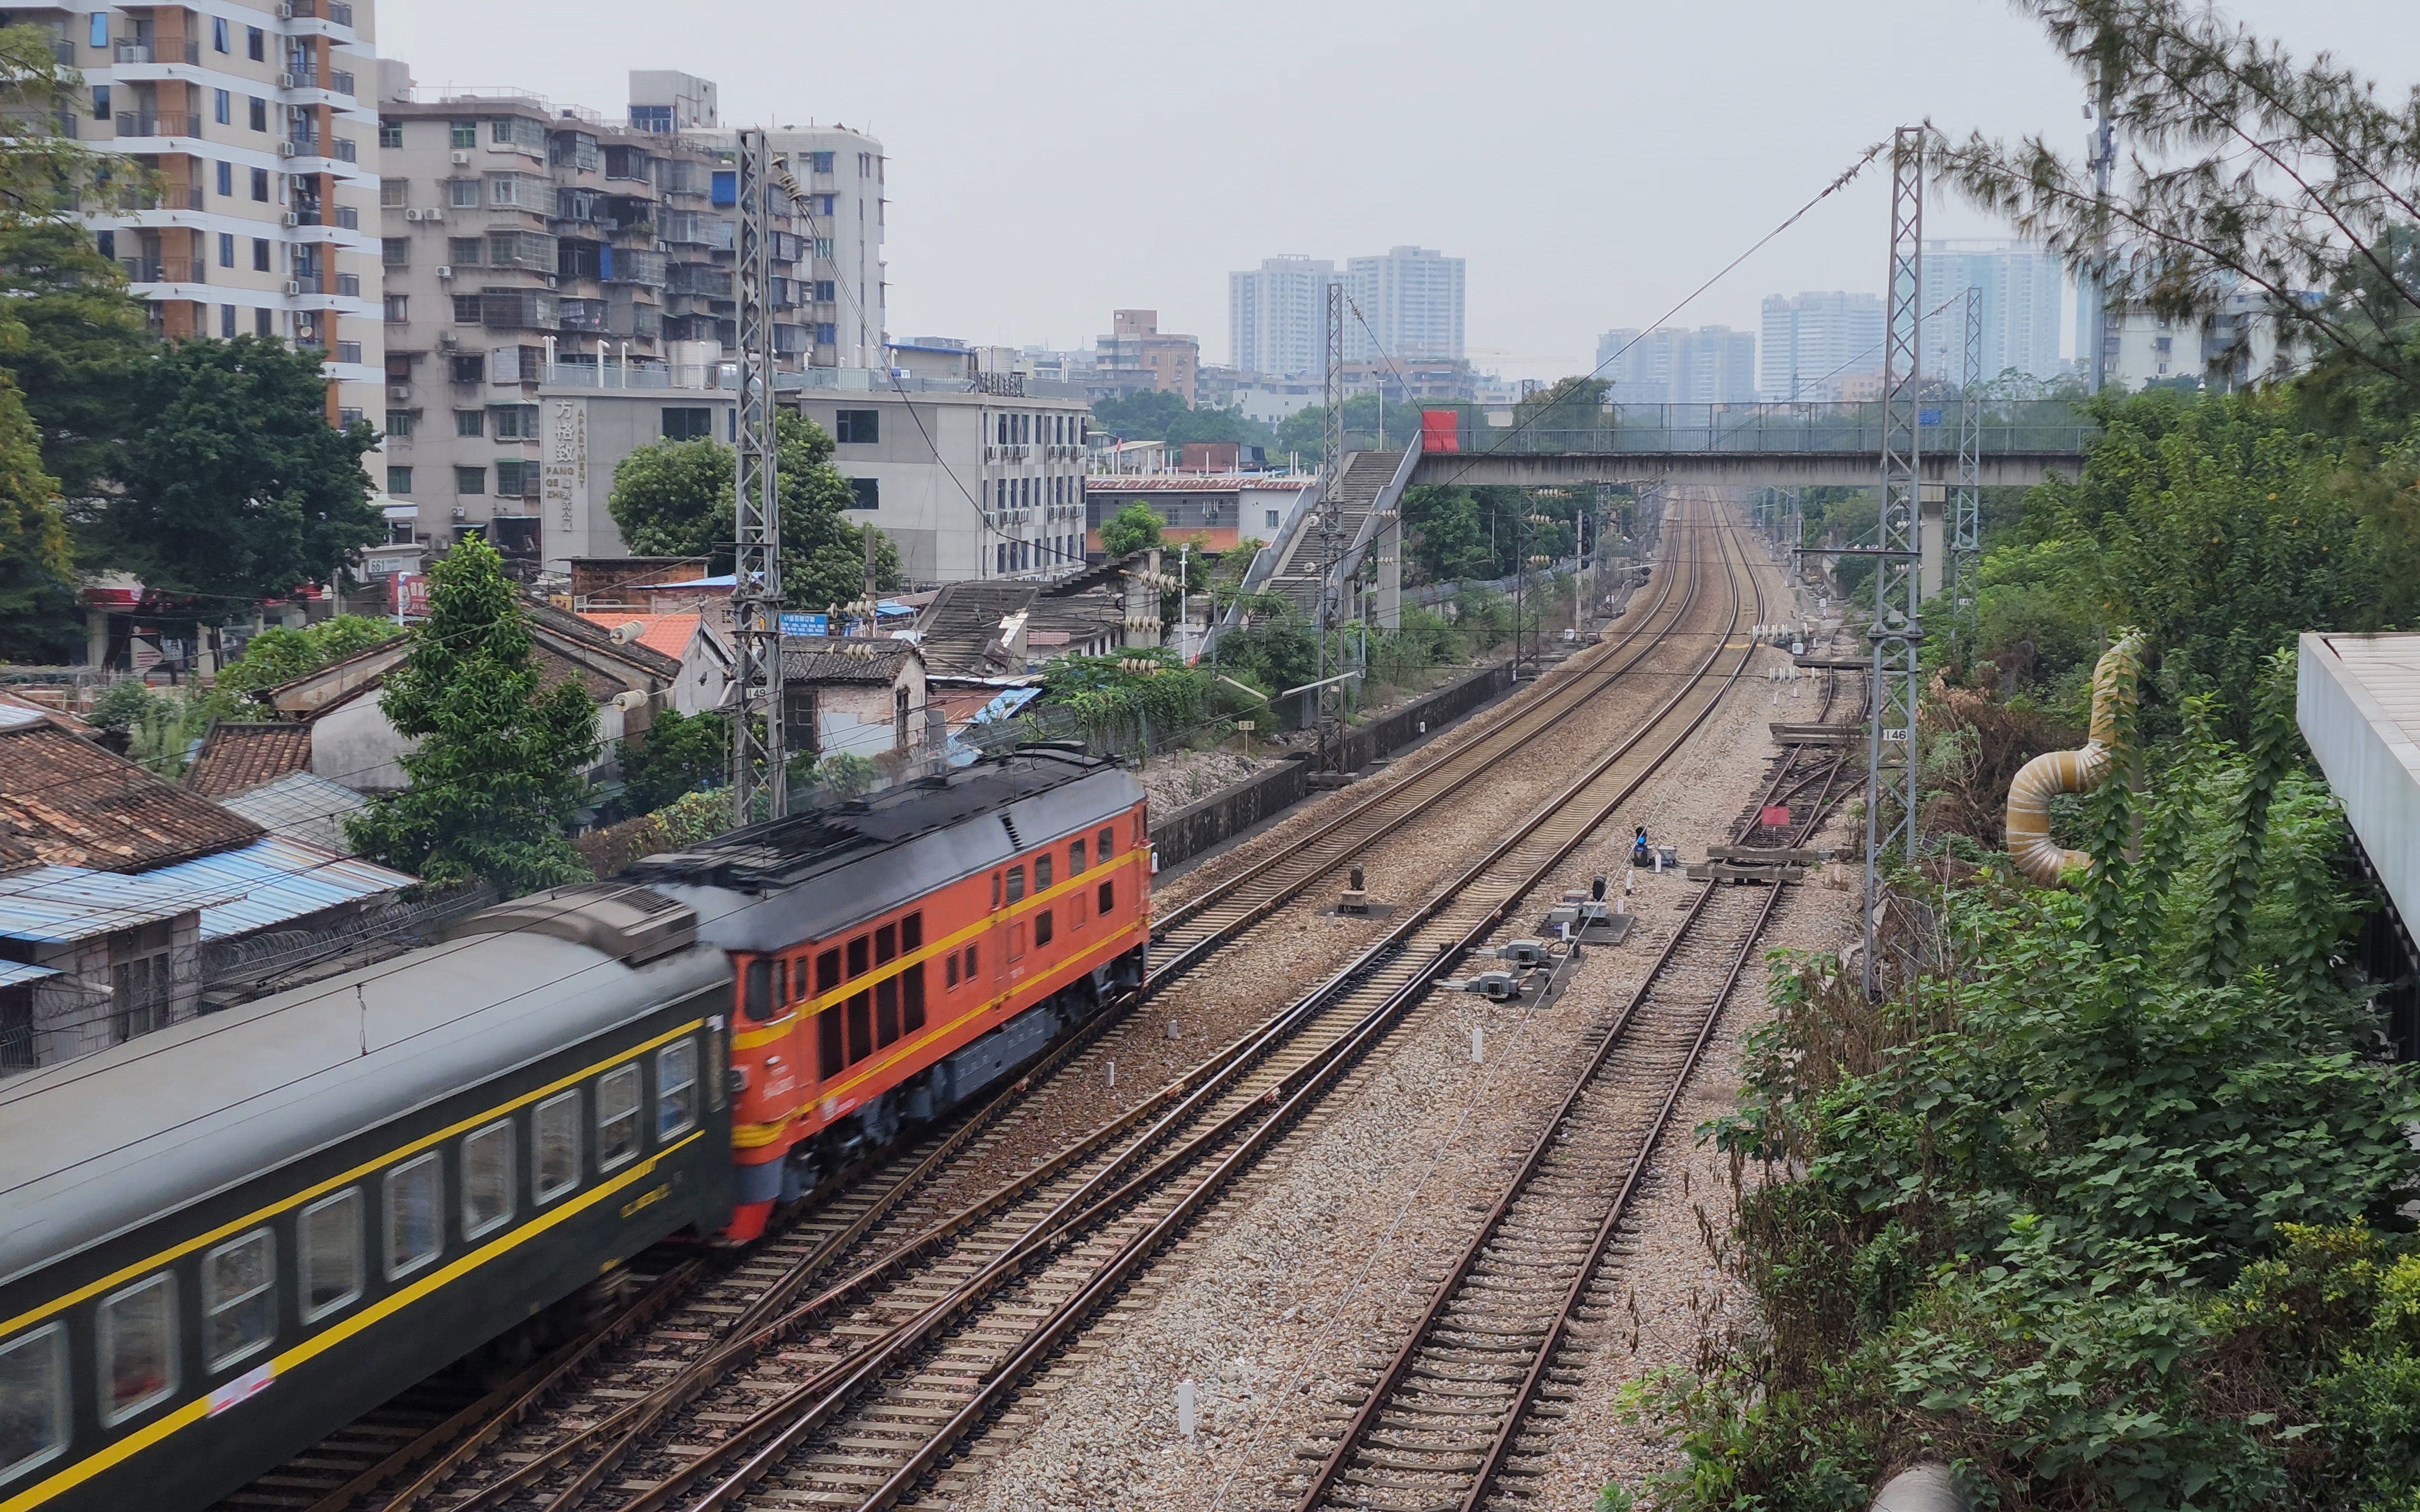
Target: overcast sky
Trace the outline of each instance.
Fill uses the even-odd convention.
[[[1950,133],[2046,131],[2081,148],[2083,90],[2031,26],[1998,0],[1470,3],[1193,0],[1187,4],[767,3],[754,0],[382,0],[378,50],[409,63],[421,85],[518,85],[620,117],[631,67],[676,68],[718,82],[725,125],[842,122],[879,136],[889,156],[891,332],[1087,347],[1118,305],[1158,308],[1162,330],[1198,332],[1209,363],[1228,354],[1226,273],[1282,252],[1342,258],[1410,242],[1466,258],[1468,356],[1509,376],[1549,378],[1589,367],[1598,331],[1652,323],[1901,121],[1928,116]],[[1824,288],[1879,291],[1885,251],[1885,170],[1869,171],[1670,319],[1755,328],[1764,294]],[[2420,73],[2412,0],[2246,0],[2227,12],[2305,51],[2338,50],[2400,94]],[[1933,203],[1927,235],[2000,234],[1963,206]]]

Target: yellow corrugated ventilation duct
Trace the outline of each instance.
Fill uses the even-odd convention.
[[[2050,798],[2058,794],[2083,794],[2100,785],[2112,763],[2118,702],[2123,696],[2131,701],[2133,679],[2139,673],[2143,637],[2129,633],[2104,652],[2096,665],[2087,744],[2080,749],[2046,753],[2028,762],[2011,781],[2006,810],[2006,847],[2020,872],[2038,886],[2058,887],[2068,872],[2090,868],[2093,858],[2089,854],[2059,847],[2050,838]]]

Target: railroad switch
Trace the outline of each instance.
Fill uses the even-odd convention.
[[[1544,939],[1522,938],[1511,941],[1499,947],[1496,952],[1499,960],[1523,967],[1534,968],[1550,964],[1553,959],[1552,951]]]
[[[1439,981],[1438,986],[1481,995],[1493,1002],[1514,1001],[1522,996],[1524,981],[1522,974],[1505,970],[1487,970],[1468,980]]]

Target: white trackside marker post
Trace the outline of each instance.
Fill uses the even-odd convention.
[[[1470,1057],[1473,1064],[1483,1063],[1483,1026],[1474,1025],[1471,1031],[1471,1045]]]
[[[1107,1085],[1109,1088],[1113,1089],[1115,1085],[1115,1061],[1109,1061],[1107,1065]]]
[[[1179,1383],[1176,1394],[1177,1421],[1180,1435],[1189,1443],[1195,1439],[1197,1427],[1197,1390],[1195,1382],[1189,1377]]]

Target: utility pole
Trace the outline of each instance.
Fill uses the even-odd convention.
[[[2079,280],[2079,298],[2088,298],[2091,316],[2089,322],[2088,391],[2095,395],[2102,392],[2106,377],[2109,319],[2107,294],[2107,221],[2114,157],[2114,111],[2118,69],[2111,39],[2105,32],[2096,48],[2097,57],[2093,131],[2086,144],[2094,177],[2094,214],[2091,258],[2087,273],[2091,288],[2086,296]]]
[[[1949,514],[1947,566],[1951,611],[1950,635],[1953,653],[1961,644],[1960,630],[1967,631],[1966,644],[1970,652],[1979,562],[1979,445],[1981,425],[1982,343],[1981,289],[1971,285],[1966,290],[1961,416],[1957,473]]]
[[[1318,675],[1325,683],[1327,641],[1338,619],[1336,577],[1344,549],[1341,492],[1344,461],[1342,420],[1344,291],[1341,283],[1327,285],[1325,330],[1326,407],[1318,524],[1319,567],[1315,625],[1318,643]],[[1327,753],[1330,714],[1339,702],[1336,688],[1324,685],[1318,690],[1320,765],[1325,769]]]
[[[1921,542],[1918,389],[1922,307],[1921,265],[1925,128],[1902,126],[1894,136],[1880,481],[1872,618],[1868,629],[1871,656],[1862,942],[1863,989],[1870,1001],[1881,993],[1877,941],[1884,857],[1895,846],[1911,861],[1916,854],[1916,702],[1920,645]],[[1896,801],[1898,812],[1886,823],[1883,816],[1886,796]]]
[[[788,809],[783,738],[779,516],[773,409],[773,359],[768,304],[773,182],[768,136],[762,129],[739,132],[737,158],[736,295],[740,385],[737,396],[734,620],[736,701],[730,748],[737,818],[743,824],[753,821],[761,788],[769,818],[783,817]]]

